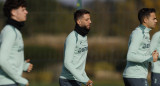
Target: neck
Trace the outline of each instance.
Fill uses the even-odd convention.
[[[151,28],[149,27],[148,26],[148,25],[144,23],[141,24],[148,28]]]
[[[22,30],[20,29],[24,26],[24,22],[19,22],[11,18],[8,18],[7,22],[5,23],[11,25],[18,29],[18,30]]]
[[[11,19],[16,20],[14,21],[21,22],[19,21],[18,20],[16,17],[12,16],[11,15]]]
[[[88,34],[89,31],[90,30],[85,27],[81,27],[77,24],[76,23],[75,28],[74,30],[79,34],[84,37],[85,36]]]

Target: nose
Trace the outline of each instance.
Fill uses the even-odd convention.
[[[25,13],[28,14],[28,11],[26,9]]]
[[[157,23],[158,22],[157,19],[154,19],[154,22]]]
[[[90,19],[89,21],[90,25],[92,23]]]

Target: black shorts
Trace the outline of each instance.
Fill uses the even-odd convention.
[[[0,85],[1,86],[19,86],[16,84],[9,84],[7,85]]]
[[[81,83],[75,80],[62,79],[60,77],[59,82],[60,86],[81,86]]]
[[[151,86],[160,86],[160,74],[158,73],[153,73],[152,71],[151,76]]]
[[[125,86],[149,86],[147,80],[148,79],[140,78],[123,78]]]

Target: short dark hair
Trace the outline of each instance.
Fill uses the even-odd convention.
[[[139,22],[142,24],[144,20],[145,17],[149,17],[150,15],[150,13],[156,13],[156,10],[153,8],[141,8],[143,9],[139,10],[138,15]]]
[[[81,17],[85,14],[90,14],[90,12],[84,9],[79,9],[78,11],[77,9],[75,13],[74,11],[74,20],[75,22]]]
[[[12,9],[16,9],[22,6],[23,7],[27,7],[27,5],[26,0],[6,0],[3,7],[3,11],[5,16],[9,18],[11,17],[11,11]]]

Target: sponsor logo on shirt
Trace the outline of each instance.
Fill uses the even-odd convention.
[[[142,47],[143,49],[151,47],[150,46],[150,44],[144,44]]]
[[[88,50],[88,47],[83,47],[85,48],[80,48],[78,49],[78,53],[84,52]]]

